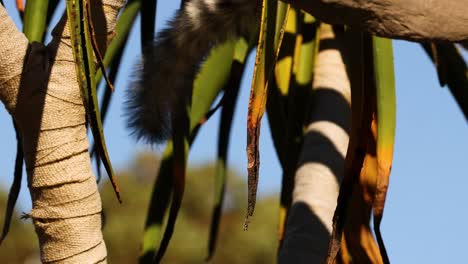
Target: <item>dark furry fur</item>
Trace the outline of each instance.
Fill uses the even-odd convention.
[[[258,32],[259,17],[261,10],[261,1],[257,0],[189,0],[177,13],[166,29],[162,30],[157,36],[152,48],[144,52],[142,63],[136,73],[137,78],[129,92],[128,107],[128,124],[138,139],[142,139],[151,143],[161,143],[171,136],[172,123],[185,114],[186,107],[190,102],[193,82],[201,63],[213,46],[231,37],[242,36],[251,36]]]

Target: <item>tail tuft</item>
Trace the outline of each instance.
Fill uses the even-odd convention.
[[[191,101],[191,97],[193,82],[200,65],[204,58],[213,46],[231,37],[250,36],[258,31],[258,7],[259,0],[191,0],[186,2],[166,28],[157,35],[153,48],[143,53],[143,59],[136,71],[136,79],[131,85],[132,89],[128,92],[127,111],[128,125],[132,130],[137,139],[157,144],[162,143],[171,136],[174,121],[182,117]]]

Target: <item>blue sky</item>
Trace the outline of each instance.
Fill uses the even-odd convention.
[[[466,121],[447,88],[439,88],[434,68],[419,45],[403,41],[394,41],[397,88],[397,125],[394,161],[382,230],[392,263],[456,263],[465,257],[464,252],[468,235],[468,214],[464,204],[468,197],[466,189],[468,185],[468,161],[465,156],[468,149],[468,127]],[[105,129],[110,156],[117,169],[126,167],[134,154],[149,147],[137,143],[130,137],[123,118],[123,96],[131,74],[133,65],[140,52],[139,47],[138,32],[133,31],[125,55],[120,76],[116,83],[115,99],[112,103]],[[229,165],[246,176],[246,121],[250,79],[246,73],[234,122]],[[281,173],[265,119],[261,135],[261,164],[259,190],[262,195],[278,193]],[[10,118],[3,107],[0,111],[0,169],[0,187],[7,189],[12,180],[14,157],[16,144]],[[189,163],[193,165],[213,161],[215,156],[219,116],[215,115],[203,128],[190,153]],[[179,1],[159,1],[157,26],[159,30],[178,6]],[[27,186],[24,181],[20,201],[20,210],[27,211],[30,207],[30,200]],[[7,8],[18,23],[16,12],[12,7],[13,1],[6,0]],[[252,71],[252,58],[250,58],[250,71]]]

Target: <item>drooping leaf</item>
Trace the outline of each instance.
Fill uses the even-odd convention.
[[[381,254],[372,233],[370,226],[370,221],[375,194],[377,181],[377,165],[376,148],[377,126],[375,115],[370,127],[365,128],[368,130],[367,134],[370,135],[366,144],[366,152],[362,168],[359,177],[359,181],[354,184],[347,211],[346,222],[344,228],[344,235],[342,241],[341,260],[343,264],[352,263],[382,263]],[[375,93],[372,100],[367,100],[370,105],[371,112],[375,114]],[[342,250],[344,246],[347,250]]]
[[[101,115],[102,123],[104,123],[108,111],[108,107],[113,94],[109,83],[114,83],[118,74],[120,68],[120,64],[123,53],[123,48],[128,41],[128,34],[135,21],[137,15],[141,5],[141,0],[130,0],[123,9],[116,24],[115,31],[115,36],[109,46],[102,61],[103,67],[99,68],[95,76],[96,85],[100,85],[99,84],[103,75],[102,69],[111,66],[111,70],[109,74],[109,80],[106,85],[103,97],[101,103]],[[97,181],[100,182],[101,176],[100,157],[96,151],[96,146],[94,143],[89,154],[96,159],[97,173]]]
[[[432,43],[428,44],[425,44],[429,46],[431,51],[434,64],[437,70],[437,72],[439,83],[441,87],[445,86],[447,83],[447,64],[443,56],[440,55],[442,55],[441,46],[436,44],[437,43]]]
[[[54,14],[57,9],[58,5],[60,1],[61,0],[48,0],[49,4],[48,5],[48,9],[46,19],[46,26],[48,27],[50,24],[52,18]]]
[[[174,123],[175,127],[172,138],[173,140],[173,156],[172,175],[173,181],[172,196],[172,200],[166,227],[160,244],[152,263],[160,263],[166,251],[173,234],[175,224],[182,202],[185,186],[186,166],[189,147],[189,119],[188,114],[176,123]]]
[[[102,74],[105,80],[106,84],[107,87],[114,91],[114,87],[107,74],[105,66],[103,62],[103,57],[98,46],[95,30],[93,25],[92,10],[90,5],[89,2],[85,2],[85,6],[86,10],[85,13],[86,17],[85,28],[87,28],[89,32],[87,35],[89,36],[89,41],[91,44],[92,50],[97,62],[98,68],[101,69]],[[97,84],[95,84],[96,88],[97,91]],[[95,73],[93,76],[95,80]],[[99,108],[98,106],[98,110],[99,112]],[[96,95],[97,97],[97,92]]]
[[[371,124],[372,109],[368,109],[369,104],[366,104],[366,99],[372,99],[372,93],[374,86],[369,87],[368,79],[365,78],[373,75],[372,71],[367,71],[364,58],[365,44],[370,44],[370,38],[362,33],[351,29],[347,29],[344,36],[347,46],[346,53],[344,57],[351,86],[351,127],[348,148],[346,156],[344,177],[341,184],[337,205],[333,218],[333,227],[327,260],[327,264],[334,263],[339,252],[342,241],[342,236],[346,221],[346,216],[354,184],[358,182],[359,176],[364,160],[366,145],[369,136],[367,127]]]
[[[462,111],[464,115],[466,120],[468,120],[468,71],[466,63],[462,56],[460,52],[454,44],[446,43],[438,43],[434,45],[436,45],[438,53],[438,57],[444,59],[438,63],[440,64],[442,61],[443,65],[441,65],[445,70],[446,78],[446,82],[450,91],[454,97],[458,105]],[[423,47],[431,59],[435,62],[436,58],[429,44],[423,44]]]
[[[112,40],[106,51],[105,55],[103,59],[103,63],[105,67],[109,67],[117,56],[116,56],[124,47],[128,37],[128,35],[134,23],[141,5],[141,0],[129,0],[125,7],[123,9],[119,17],[115,27],[115,36]],[[99,68],[95,76],[96,85],[99,83],[102,77],[102,72]]]
[[[249,102],[247,122],[247,147],[248,169],[248,207],[244,227],[245,231],[248,227],[249,219],[253,214],[255,206],[258,181],[259,166],[260,161],[259,156],[259,141],[261,122],[265,109],[266,104],[269,78],[274,68],[278,55],[283,37],[288,15],[283,16],[284,21],[278,24],[282,28],[278,31],[276,30],[277,2],[270,0],[263,0],[260,28],[260,31],[258,43],[250,96]]]
[[[142,251],[138,262],[142,264],[147,263],[151,263],[154,258],[159,243],[162,236],[162,229],[165,215],[170,203],[170,197],[172,192],[173,186],[172,168],[173,164],[173,154],[172,141],[169,141],[166,146],[161,162],[157,178],[154,185],[148,210],[148,214],[145,225],[142,244]]]
[[[121,202],[120,193],[116,181],[114,172],[106,148],[102,127],[101,116],[100,116],[96,89],[93,47],[91,41],[92,38],[89,25],[93,22],[89,20],[90,16],[88,6],[89,3],[85,0],[79,1],[66,0],[66,8],[70,26],[72,48],[75,60],[77,75],[81,93],[91,127],[93,137],[98,149],[101,159],[109,177],[119,202]]]
[[[26,1],[26,8],[24,12],[24,16],[23,31],[26,36],[30,42],[42,42],[44,37],[46,26],[47,15],[48,9],[48,5],[49,1],[36,1]]]
[[[102,62],[105,68],[111,66],[109,77],[110,83],[114,83],[118,74],[123,53],[123,47],[128,43],[128,35],[134,23],[141,5],[141,0],[131,0],[124,8],[116,24],[115,31],[115,36],[108,47]],[[101,104],[101,112],[102,122],[104,123],[112,93],[107,90],[111,90],[107,82],[103,98]],[[102,76],[102,70],[100,67],[95,75],[96,86],[100,83]]]
[[[377,110],[377,178],[375,198],[373,208],[374,229],[384,263],[389,263],[389,259],[381,236],[380,225],[382,220],[392,163],[396,121],[396,102],[393,55],[392,40],[375,37],[373,37],[373,47],[374,69],[376,88]]]
[[[266,108],[267,109],[268,121],[272,135],[273,143],[281,165],[284,169],[287,153],[285,148],[287,144],[286,132],[283,125],[287,123],[287,98],[292,72],[292,67],[294,56],[294,51],[297,40],[296,36],[298,20],[298,15],[296,10],[292,8],[289,12],[282,44],[278,55],[278,59],[274,71],[274,78],[271,82],[268,91],[268,98]]]
[[[337,229],[334,233],[333,238],[337,235],[344,233],[341,242],[341,263],[381,263],[380,253],[370,230],[370,217],[374,200],[377,174],[376,147],[376,127],[375,118],[376,104],[375,83],[373,74],[372,41],[370,36],[351,30],[347,30],[348,56],[348,72],[351,81],[352,95],[352,127],[346,163],[346,171],[344,180],[342,184],[336,214],[340,213],[337,218],[342,222],[337,223]]]
[[[392,159],[395,125],[395,90],[393,64],[393,52],[391,46],[391,40],[366,36],[352,30],[348,30],[348,73],[350,77],[352,90],[352,127],[346,162],[345,177],[341,186],[337,209],[334,218],[332,239],[327,263],[333,263],[338,252],[340,243],[345,247],[341,255],[341,263],[389,263],[387,255],[380,232],[380,228]],[[375,241],[370,230],[370,215],[372,209],[374,220],[374,229],[379,247],[375,246]],[[344,239],[340,239],[343,229],[345,234]]]
[[[11,222],[14,210],[20,191],[23,172],[23,167],[24,155],[22,147],[22,140],[19,131],[15,122],[13,121],[14,126],[16,135],[17,142],[17,146],[13,182],[10,189],[9,193],[8,198],[3,227],[0,239],[0,246],[7,236],[9,232]]]
[[[247,55],[250,50],[249,46],[246,40],[241,38],[237,43],[234,53],[230,77],[223,89],[225,93],[223,98],[223,102],[220,122],[217,155],[218,155],[216,167],[215,182],[215,195],[214,206],[211,221],[209,237],[207,261],[211,259],[215,251],[223,204],[227,177],[227,171],[228,149],[230,140],[232,121],[240,87],[241,79],[244,73],[245,67],[245,60]]]
[[[289,13],[282,45],[278,56],[278,60],[275,69],[275,78],[270,83],[268,91],[267,110],[268,122],[270,129],[274,146],[283,171],[282,183],[281,184],[279,221],[278,226],[278,238],[280,242],[278,248],[281,248],[287,216],[287,206],[289,198],[289,190],[292,190],[289,178],[285,176],[285,169],[287,166],[288,155],[287,148],[287,130],[284,125],[287,124],[288,116],[287,110],[288,102],[288,94],[290,87],[290,81],[293,77],[293,66],[294,52],[298,37],[296,36],[298,20],[297,10],[291,9]]]
[[[109,87],[107,82],[104,90],[104,94],[102,98],[100,106],[102,123],[104,123],[108,112],[111,99],[114,91]],[[120,49],[117,53],[112,63],[112,66],[110,71],[109,76],[110,83],[114,83],[118,75],[123,54],[123,49]],[[97,182],[100,182],[101,177],[100,162],[100,158],[96,151],[96,146],[94,143],[90,153],[91,157],[95,155],[97,170]],[[127,43],[127,39],[125,39],[124,43]]]
[[[192,104],[190,108],[190,133],[196,133],[195,129],[209,111],[212,104],[229,77],[235,44],[235,41],[230,41],[214,48],[201,68],[200,72],[197,76],[194,85],[192,99]],[[174,188],[173,167],[173,158],[172,141],[169,141],[164,152],[163,158],[156,182],[154,186],[147,217],[143,239],[142,252],[139,261],[141,263],[150,263],[154,258],[160,242],[163,238],[163,224],[167,209],[169,206],[171,194]],[[192,134],[189,136],[193,141],[196,135]],[[173,222],[168,222],[167,226],[176,224]],[[158,253],[163,254],[164,252]]]

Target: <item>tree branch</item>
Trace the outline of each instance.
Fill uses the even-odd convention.
[[[466,0],[376,0],[371,1],[365,0],[282,0],[296,6],[310,13],[322,21],[333,24],[345,24],[349,26],[355,27],[376,35],[384,37],[409,40],[414,41],[449,41],[453,42],[465,40],[468,40],[468,7]]]
[[[69,26],[65,15],[53,30],[53,39],[49,45],[45,46],[41,43],[33,43],[28,45],[26,39],[17,30],[8,18],[5,10],[0,6],[0,98],[16,121],[22,135],[29,188],[33,204],[32,211],[27,215],[32,218],[39,241],[42,263],[105,263],[107,253],[101,230],[101,202],[88,152],[88,145],[85,121],[85,111],[80,93],[70,41]],[[96,13],[95,27],[103,52],[109,36],[113,31],[118,12],[126,0],[95,0],[93,9]]]
[[[22,65],[28,49],[28,41],[24,35],[18,30],[2,5],[0,5],[0,63],[0,100],[5,104],[8,111],[10,111],[16,103],[16,97],[19,86],[19,81],[22,70]]]

